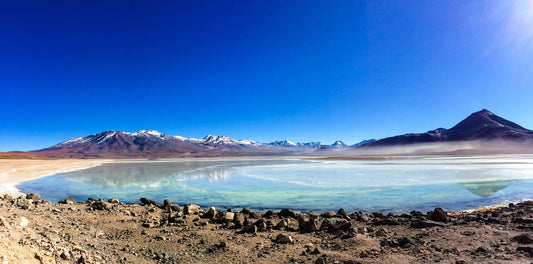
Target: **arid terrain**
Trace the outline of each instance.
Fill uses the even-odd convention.
[[[402,215],[365,214],[357,212],[347,213],[341,210],[320,215],[295,213],[289,209],[259,213],[244,209],[237,212],[230,212],[226,209],[201,209],[194,205],[179,206],[166,201],[161,205],[144,198],[139,204],[123,204],[116,200],[105,201],[101,200],[75,201],[68,199],[58,204],[41,201],[38,195],[29,194],[15,199],[5,195],[0,202],[0,263],[427,263],[431,262],[448,263],[530,263],[533,255],[533,202],[526,202],[506,207],[463,214],[451,215],[439,209],[429,213],[415,212]]]

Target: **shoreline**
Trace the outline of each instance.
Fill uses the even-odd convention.
[[[93,160],[91,159],[60,159],[48,160],[26,159],[0,159],[0,195],[8,194],[14,197],[18,197],[24,195],[16,186],[21,183],[49,176],[57,174],[81,170],[102,165],[102,164],[107,163],[114,162],[114,160],[104,159]]]

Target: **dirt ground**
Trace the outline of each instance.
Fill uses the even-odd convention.
[[[245,210],[238,212],[217,209],[201,208],[194,205],[178,206],[167,201],[161,205],[153,201],[145,199],[138,204],[123,204],[116,200],[99,200],[75,201],[68,199],[58,204],[41,201],[39,196],[32,194],[14,199],[8,195],[0,199],[0,263],[427,263],[431,262],[448,263],[529,263],[533,261],[533,202],[526,202],[492,210],[452,215],[437,209],[428,214],[420,212],[401,215],[365,214],[357,212],[346,213],[342,210],[321,215],[307,214],[296,214],[288,209],[258,213]]]

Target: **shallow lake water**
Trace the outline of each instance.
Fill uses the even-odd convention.
[[[130,161],[106,164],[93,168],[46,177],[23,183],[17,186],[24,193],[40,193],[42,198],[54,202],[72,196],[78,201],[85,201],[88,197],[109,199],[115,198],[127,203],[137,203],[142,196],[161,203],[165,198],[178,204],[195,203],[204,207],[231,208],[236,209],[247,207],[256,210],[290,208],[300,211],[320,212],[342,208],[348,211],[383,212],[403,213],[413,210],[427,211],[439,206],[449,211],[457,211],[533,199],[533,155],[502,155],[475,157],[416,157],[399,160],[373,161],[317,161],[293,159],[234,159],[212,160]]]

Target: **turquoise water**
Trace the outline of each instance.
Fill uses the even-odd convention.
[[[179,204],[195,203],[204,207],[235,208],[249,207],[256,210],[291,208],[300,211],[310,211],[319,212],[343,208],[348,211],[375,211],[401,213],[413,210],[429,211],[438,205],[451,212],[524,200],[533,198],[533,156],[504,155],[500,156],[451,158],[441,157],[420,157],[403,160],[375,161],[310,161],[294,159],[234,160],[192,160],[125,162],[108,164],[88,169],[51,176],[24,183],[17,186],[24,193],[34,192],[41,194],[42,198],[55,202],[72,195],[77,201],[84,201],[89,197],[106,199],[115,198],[128,203],[138,203],[140,196],[162,202],[165,198]]]

